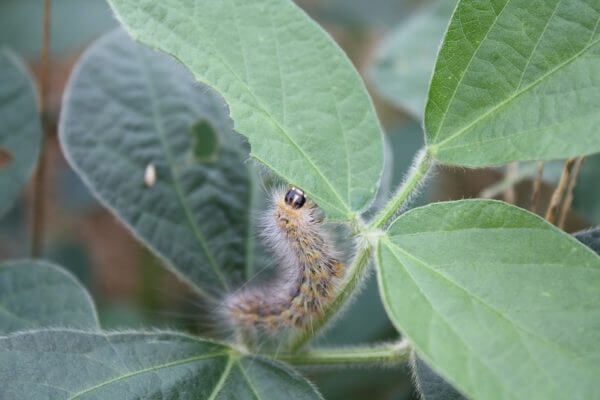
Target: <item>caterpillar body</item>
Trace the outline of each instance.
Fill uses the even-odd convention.
[[[340,261],[333,242],[324,228],[318,207],[310,200],[306,198],[302,190],[293,187],[286,192],[285,189],[276,190],[273,195],[271,207],[262,220],[263,235],[266,243],[273,251],[279,263],[276,277],[266,284],[241,290],[229,295],[225,300],[225,311],[231,324],[243,331],[255,333],[259,332],[276,333],[286,329],[302,329],[310,325],[314,318],[321,314],[328,303],[332,301],[345,271],[344,264]]]

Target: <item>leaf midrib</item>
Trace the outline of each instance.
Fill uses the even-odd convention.
[[[122,381],[126,379],[146,373],[154,372],[159,370],[176,366],[183,365],[211,358],[217,358],[221,356],[227,356],[229,361],[232,358],[228,351],[222,351],[221,352],[206,354],[187,358],[175,361],[169,363],[159,364],[143,369],[126,374],[107,380],[96,385],[83,390],[71,396],[66,400],[74,400],[84,395],[114,383]]]
[[[557,12],[559,8],[560,4],[562,4],[563,0],[558,0],[555,6],[553,11],[550,16],[546,22],[544,27],[534,46],[522,72],[519,82],[516,87],[520,89],[528,69],[535,54],[547,31],[547,29]]]
[[[352,211],[335,188],[311,159],[285,130],[256,96],[247,84],[237,75],[233,69],[221,56],[221,55],[211,47],[208,51],[218,58],[221,63],[241,85],[243,85],[249,95],[255,100],[258,107],[247,103],[245,104],[263,113],[274,125],[292,145],[298,152],[315,171],[329,188],[344,208],[332,207],[348,216]],[[172,8],[168,10],[175,13],[196,27],[198,25],[192,20],[190,20],[189,15],[182,13],[176,8]],[[169,31],[170,33],[180,37],[186,43],[188,47],[192,47],[186,39],[174,31]],[[141,8],[140,12],[152,20],[157,20],[152,14],[144,12]],[[162,7],[161,3],[155,3],[156,6]],[[204,48],[210,48],[207,43]],[[195,70],[193,75],[197,76]],[[163,22],[159,20],[158,23]],[[234,98],[233,100],[238,100]]]
[[[214,400],[224,386],[233,365],[233,357],[229,354],[227,362],[219,379],[207,400]]]
[[[517,91],[504,100],[500,102],[459,130],[440,142],[430,145],[429,148],[432,153],[436,154],[444,144],[461,136],[478,123],[490,116],[500,109],[509,104],[514,100],[535,87],[544,82],[546,78],[548,78],[568,65],[576,60],[591,48],[600,42],[600,38],[595,40],[592,40],[579,51],[534,81],[529,85],[520,90]],[[592,39],[593,37],[594,33],[592,33]]]

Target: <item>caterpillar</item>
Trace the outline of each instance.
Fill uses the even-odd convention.
[[[279,264],[276,275],[271,281],[265,284],[240,290],[227,296],[224,302],[227,318],[234,327],[250,333],[265,332],[273,334],[288,329],[302,329],[310,325],[314,318],[321,314],[328,303],[332,301],[340,282],[344,275],[345,266],[339,259],[334,243],[323,226],[323,220],[316,204],[307,198],[302,190],[292,186],[289,190],[279,189],[274,191],[269,210],[265,214],[262,221],[263,239],[273,251]]]

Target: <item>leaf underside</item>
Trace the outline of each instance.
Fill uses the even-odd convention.
[[[160,49],[174,56],[190,69],[196,79],[217,89],[228,102],[236,131],[247,137],[250,143],[252,156],[288,182],[304,189],[319,205],[330,219],[344,220],[368,206],[375,196],[383,165],[382,137],[374,108],[359,76],[348,59],[332,40],[292,2],[287,0],[261,0],[249,2],[242,0],[215,1],[209,0],[170,0],[158,2],[147,0],[110,0],[111,5],[119,19],[132,36],[151,47]]]
[[[81,58],[69,85],[60,124],[61,144],[69,162],[104,205],[110,209],[147,245],[164,260],[186,282],[203,294],[217,297],[226,289],[234,287],[244,280],[245,272],[253,269],[255,243],[253,225],[253,198],[250,166],[244,160],[248,151],[240,137],[232,132],[232,124],[223,100],[207,87],[195,83],[187,71],[167,56],[150,50],[132,41],[124,31],[116,30],[96,42]],[[206,159],[197,158],[198,135],[217,135],[217,145]],[[149,166],[155,170],[155,182],[148,184],[144,176]],[[198,130],[197,126],[208,126],[203,130]]]
[[[24,64],[17,56],[7,49],[0,48],[0,189],[0,216],[7,212],[19,196],[33,171],[39,155],[42,134],[38,113],[36,94],[34,84]]]
[[[93,302],[87,292],[75,278],[64,270],[46,262],[30,260],[0,262],[0,336],[17,331],[54,327],[63,328],[89,329],[93,330],[100,328]]]

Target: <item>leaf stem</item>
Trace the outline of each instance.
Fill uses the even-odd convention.
[[[434,164],[434,160],[430,153],[426,149],[422,149],[417,155],[413,166],[404,182],[393,197],[379,214],[377,214],[369,226],[372,229],[379,229],[384,228],[405,204],[421,184],[431,168]]]
[[[519,175],[519,162],[514,162],[509,164],[506,168],[505,177],[504,179],[507,181],[516,181]],[[515,185],[513,184],[508,186],[505,190],[503,194],[504,201],[510,204],[516,204],[516,196]]]
[[[585,157],[581,156],[576,159],[566,192],[565,198],[562,206],[558,224],[559,228],[564,230],[567,216],[568,216],[574,197],[573,192]]]
[[[51,5],[50,0],[44,0],[43,29],[41,57],[40,82],[40,113],[42,124],[42,139],[37,171],[35,177],[33,193],[33,212],[32,243],[31,253],[33,258],[40,257],[43,246],[43,241],[45,217],[45,199],[46,163],[46,147],[47,137],[49,133],[49,122],[47,106],[48,100],[50,78],[49,74],[50,32],[50,21]]]
[[[327,349],[325,348],[319,348],[301,353],[266,354],[266,356],[295,365],[312,366],[342,366],[378,364],[383,365],[398,364],[408,360],[411,351],[411,347],[407,341],[403,340],[402,341],[374,346],[354,347],[344,347]]]
[[[538,209],[539,200],[541,192],[542,183],[544,172],[544,162],[541,161],[537,163],[536,172],[536,176],[532,188],[532,193],[530,199],[530,209],[532,213],[537,213]]]
[[[565,163],[558,185],[553,193],[546,213],[545,218],[549,223],[554,224],[556,223],[556,220],[564,194],[567,189],[571,173],[576,160],[575,158],[569,158]]]

